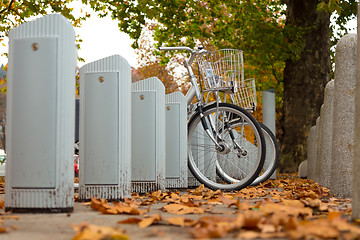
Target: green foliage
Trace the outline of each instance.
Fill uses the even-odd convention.
[[[206,47],[213,46],[217,48],[232,48],[241,49],[245,52],[246,77],[256,77],[259,92],[273,87],[276,91],[278,107],[281,107],[283,87],[282,81],[284,68],[287,60],[297,60],[303,48],[303,34],[308,30],[286,22],[286,1],[278,0],[210,0],[198,1],[176,0],[131,0],[114,4],[112,1],[101,0],[99,4],[93,1],[82,1],[90,4],[96,10],[110,11],[112,18],[119,20],[119,28],[135,39],[139,39],[146,22],[156,22],[154,37],[158,46],[163,45],[169,46],[184,45],[192,47],[202,45]],[[337,32],[333,29],[331,41],[333,46],[340,37],[347,33],[345,25],[354,15],[357,5],[355,0],[325,0],[319,2],[317,10],[334,12],[335,22],[338,28]],[[138,47],[138,43],[134,42],[134,47]]]
[[[0,91],[6,93],[7,93],[6,83],[7,79],[7,74],[1,74],[0,75]],[[7,73],[7,65],[3,66],[2,64],[0,68],[0,74],[1,72],[5,72]]]
[[[82,0],[82,3],[88,5],[102,17],[109,15],[119,22],[119,29],[129,34],[131,38],[138,40],[146,23],[155,22],[154,37],[158,45],[172,46],[177,45],[184,45],[192,47],[198,45],[209,46],[217,48],[232,48],[241,49],[245,51],[246,77],[257,77],[258,90],[265,90],[269,88],[275,88],[279,94],[282,90],[282,73],[287,59],[296,60],[301,52],[303,44],[302,36],[305,30],[285,22],[286,1],[280,0],[210,0],[198,1],[176,0],[129,0],[125,1],[93,0]],[[85,13],[80,18],[75,18],[70,4],[74,0],[44,0],[40,1],[30,0],[21,1],[9,0],[3,0],[0,4],[0,43],[4,38],[5,34],[12,28],[28,20],[34,16],[43,15],[55,12],[60,13],[70,20],[75,26],[79,26],[89,15]],[[332,44],[336,43],[341,36],[347,33],[345,26],[346,22],[351,19],[356,11],[356,0],[323,0],[318,3],[318,11],[325,11],[336,12],[335,21],[338,28],[338,34],[332,33]],[[133,47],[137,48],[140,44],[135,40]],[[161,61],[166,63],[166,58]]]
[[[91,15],[84,13],[79,17],[75,17],[73,14],[73,8],[69,7],[73,0],[44,0],[40,1],[30,0],[19,1],[13,0],[2,0],[0,3],[0,43],[4,41],[4,39],[9,31],[13,28],[37,16],[41,16],[46,15],[52,13],[59,13],[68,19],[72,23],[74,27],[79,27],[83,21],[87,19]],[[76,41],[81,42],[81,38]]]
[[[160,0],[144,0],[140,1],[128,1],[115,4],[107,1],[102,1],[98,4],[87,1],[83,3],[90,3],[95,10],[106,9],[111,12],[113,19],[118,19],[120,29],[135,39],[140,39],[141,31],[144,27],[147,20],[155,23],[154,32],[154,38],[158,46],[169,46],[182,45],[193,47],[201,45],[207,48],[233,48],[243,50],[245,54],[246,72],[246,78],[254,77],[257,79],[259,92],[270,88],[276,89],[279,98],[278,102],[281,106],[282,86],[282,75],[286,59],[297,59],[302,49],[302,41],[301,34],[306,30],[295,27],[285,26],[285,4],[278,0],[255,0],[251,1],[229,0],[210,0],[200,1],[170,0],[166,1]],[[135,42],[134,47],[139,47],[138,42]],[[166,57],[161,62],[167,62]]]
[[[74,26],[80,26],[81,22],[90,16],[86,14],[78,18],[75,18],[72,12],[73,10],[69,5],[73,0],[44,0],[40,1],[28,0],[20,1],[10,0],[4,0],[0,2],[0,40],[2,40],[7,32],[11,29],[29,20],[29,18],[36,16],[49,14],[50,13],[59,13],[70,20]]]
[[[347,34],[349,29],[345,26],[348,22],[356,17],[357,11],[357,0],[331,0],[327,2],[326,1],[322,1],[318,4],[317,9],[319,11],[327,11],[334,14],[332,14],[333,20],[330,27],[331,31],[331,39],[330,37],[331,51],[332,78],[334,74],[335,62],[335,47],[340,38]]]
[[[9,31],[13,28],[23,23],[28,21],[37,16],[46,15],[52,13],[60,13],[65,17],[72,23],[74,27],[79,27],[83,21],[87,19],[91,15],[84,13],[79,17],[75,17],[73,14],[73,10],[70,6],[70,3],[74,0],[41,0],[43,1],[27,0],[20,1],[12,0],[2,0],[0,3],[0,44],[4,44],[3,42]],[[6,93],[6,79],[0,79],[1,91]],[[77,41],[79,44],[82,40],[78,38]],[[2,53],[2,55],[7,55],[7,53]],[[80,62],[84,59],[79,58]],[[80,46],[78,43],[78,49]]]

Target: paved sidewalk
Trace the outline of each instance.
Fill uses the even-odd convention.
[[[74,238],[77,233],[73,228],[73,224],[79,226],[85,222],[90,225],[97,226],[103,226],[125,230],[124,234],[131,239],[161,239],[165,240],[192,239],[193,233],[199,237],[206,236],[227,236],[221,239],[236,239],[236,237],[243,237],[249,239],[259,237],[263,239],[286,239],[290,237],[294,239],[323,239],[327,238],[352,239],[360,239],[360,228],[354,223],[349,222],[351,211],[351,199],[337,199],[330,196],[328,190],[311,181],[290,176],[282,177],[267,182],[260,186],[246,188],[239,192],[230,192],[212,191],[201,187],[191,190],[183,190],[179,192],[155,192],[150,196],[144,197],[134,196],[136,203],[130,202],[115,205],[94,201],[93,205],[96,209],[109,213],[121,213],[116,215],[104,214],[90,208],[90,204],[74,202],[74,212],[70,214],[9,214],[0,209],[0,233],[2,226],[8,231],[0,234],[0,240],[18,240],[23,239],[50,240],[69,240]],[[192,227],[180,227],[166,224],[180,220]],[[160,218],[161,214],[161,219],[148,227],[140,228],[144,222],[149,223],[150,219]],[[136,224],[118,224],[119,221],[130,219],[143,222]],[[139,210],[147,213],[140,215],[129,215],[122,212],[139,212]],[[83,238],[80,240],[97,239],[92,232],[90,238]],[[178,215],[180,211],[183,213],[189,211],[195,214]],[[82,235],[86,232],[90,228],[82,227]],[[4,194],[0,192],[0,202],[4,200]],[[345,227],[349,232],[344,232]],[[125,238],[115,238],[121,240]]]
[[[119,224],[116,222],[133,217],[137,217],[142,218],[142,216],[133,216],[124,214],[116,215],[106,215],[94,210],[80,202],[75,202],[74,207],[74,212],[70,214],[61,213],[59,214],[12,214],[8,217],[18,216],[18,219],[4,219],[4,226],[9,229],[8,233],[0,234],[0,240],[20,240],[24,239],[39,240],[71,240],[75,235],[72,225],[74,224],[79,225],[84,222],[95,225],[115,227],[125,230],[130,239],[170,239],[174,240],[179,239],[191,239],[191,236],[186,228],[166,225],[157,225],[142,229],[135,224]],[[235,208],[229,208],[225,205],[212,206],[212,213],[205,213],[201,215],[194,214],[186,215],[186,218],[195,219],[208,215],[214,215],[217,211],[221,216],[228,215],[236,215]],[[174,215],[160,210],[167,203],[156,203],[150,206],[150,211],[147,215],[160,214],[162,218],[167,218],[174,217]],[[141,206],[140,209],[147,210],[149,206]],[[4,200],[4,194],[0,194],[0,201]],[[0,214],[4,214],[4,209],[0,209]]]

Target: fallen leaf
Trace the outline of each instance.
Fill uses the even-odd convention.
[[[205,228],[194,228],[190,230],[190,232],[194,238],[200,239],[213,238],[222,238],[226,236],[229,230],[225,227],[220,227],[213,225],[212,225]]]
[[[139,228],[145,228],[153,224],[154,223],[160,222],[161,218],[160,214],[155,214],[157,215],[153,215],[143,219],[138,223]]]
[[[244,239],[255,239],[259,237],[260,235],[260,233],[259,232],[251,231],[241,231],[240,234],[237,235],[237,238]]]
[[[160,210],[162,210],[170,213],[182,215],[183,214],[202,214],[206,211],[205,210],[199,207],[190,207],[180,204],[170,204],[165,206]]]
[[[195,220],[189,219],[181,217],[174,217],[172,218],[168,218],[166,219],[166,223],[169,225],[179,226],[183,227],[187,226],[193,226],[198,222]]]
[[[140,222],[142,219],[136,218],[127,218],[127,219],[119,221],[116,223],[123,224],[133,224],[137,223],[136,224]]]
[[[229,205],[234,205],[236,202],[237,201],[232,198],[233,197],[229,198],[231,197],[226,197],[222,195],[217,198],[224,204],[227,205],[231,206]]]
[[[2,215],[1,217],[0,215],[0,219],[12,219],[19,220],[20,218],[18,216],[14,215]]]
[[[111,239],[118,240],[127,240],[129,239],[127,235],[125,235],[123,230],[110,227],[106,226],[101,226],[93,225],[85,223],[80,224],[82,225],[73,225],[74,230],[77,232],[75,236],[74,235],[73,240],[90,240],[88,239],[95,240]]]
[[[289,216],[293,216],[297,217],[301,215],[304,216],[312,216],[312,209],[307,207],[298,207],[289,205],[275,204],[266,204],[268,205],[261,206],[260,209],[269,214],[271,213],[284,212],[288,214]]]
[[[90,206],[90,208],[98,211],[105,214],[106,212],[107,214],[107,206],[104,205],[107,205],[106,201],[101,200],[90,197],[91,201]]]
[[[6,233],[7,232],[6,228],[0,226],[0,233]]]
[[[261,220],[265,217],[265,213],[261,211],[256,211],[248,210],[243,213],[244,218],[243,227],[249,229],[256,229],[258,228],[260,223],[261,223]]]

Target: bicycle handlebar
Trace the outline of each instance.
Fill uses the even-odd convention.
[[[191,65],[195,58],[202,55],[202,54],[207,53],[207,51],[201,47],[199,50],[193,49],[189,47],[183,46],[179,46],[177,47],[159,47],[158,49],[161,51],[171,51],[173,50],[186,51],[190,52],[191,55],[188,61],[187,62],[188,65]]]
[[[159,47],[160,52],[161,51],[165,51],[178,50],[182,50],[192,52],[193,50],[189,47],[185,47],[181,46],[179,47]]]
[[[198,86],[197,80],[194,74],[191,66],[193,62],[196,58],[201,56],[203,54],[207,53],[206,49],[200,48],[198,49],[200,50],[192,49],[189,47],[183,46],[179,46],[177,47],[159,47],[158,49],[161,51],[167,51],[176,50],[183,51],[187,51],[191,54],[188,60],[184,60],[183,64],[187,70],[190,77],[190,82],[191,80],[193,90],[191,91],[190,95],[187,94],[189,104],[195,95],[197,99],[201,99],[201,93]]]

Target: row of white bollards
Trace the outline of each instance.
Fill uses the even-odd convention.
[[[144,192],[168,188],[180,188],[188,186],[186,154],[187,146],[186,101],[184,96],[180,93],[165,95],[165,88],[159,79],[152,78],[131,84],[131,69],[126,60],[117,54],[85,65],[80,70],[80,154],[79,199],[84,200],[95,197],[117,200],[130,196],[131,191]],[[63,212],[72,211],[74,194],[74,167],[73,156],[74,152],[75,74],[76,62],[75,33],[70,23],[60,15],[50,15],[14,28],[9,34],[10,38],[7,115],[8,119],[5,206],[7,210],[35,212]]]

